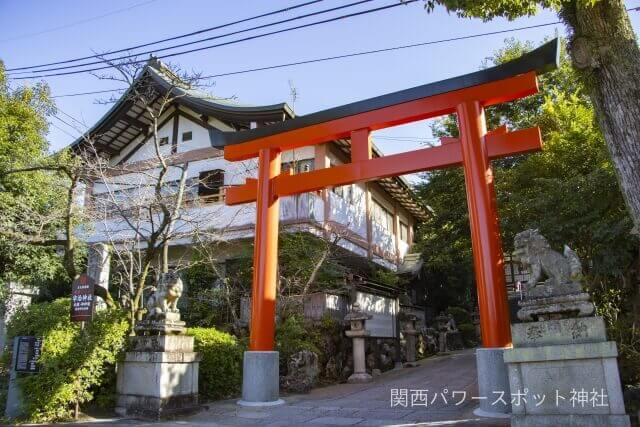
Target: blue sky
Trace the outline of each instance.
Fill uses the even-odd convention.
[[[0,57],[8,68],[44,63],[103,52],[193,31],[301,3],[303,0],[258,1],[254,0],[217,1],[203,0],[173,1],[169,0],[103,1],[62,0],[45,2],[36,0],[0,1]],[[211,90],[219,97],[237,96],[239,102],[258,105],[290,101],[290,80],[299,92],[295,105],[296,114],[303,114],[477,70],[483,59],[502,46],[506,36],[536,42],[554,34],[555,29],[564,34],[562,24],[505,34],[327,62],[218,78]],[[422,1],[381,12],[173,58],[183,69],[199,71],[206,75],[321,57],[557,21],[556,15],[545,10],[533,17],[511,21],[497,19],[488,23],[477,20],[459,18],[440,8],[428,15],[424,10]],[[119,85],[85,74],[46,78],[54,95],[115,88]],[[380,131],[379,136],[405,137],[405,141],[377,139],[376,144],[386,153],[406,151],[420,144],[409,137],[429,137],[428,124],[421,123]],[[61,110],[91,126],[109,107],[94,103],[98,95],[55,99]],[[350,1],[325,0],[317,4],[236,27],[241,28],[344,4]],[[52,149],[56,150],[70,143],[77,131],[52,118],[53,123],[66,131],[52,127],[49,136]],[[47,30],[136,5],[132,9],[61,29]],[[353,8],[349,12],[391,4],[397,0],[376,0]],[[640,12],[630,12],[636,33],[640,28]],[[640,0],[627,0],[627,7],[640,6]],[[315,17],[302,22],[309,22],[323,18]],[[349,13],[340,11],[327,16]],[[210,35],[232,30],[224,29]],[[283,24],[279,28],[296,24]]]

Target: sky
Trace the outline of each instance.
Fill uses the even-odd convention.
[[[8,68],[40,64],[95,54],[191,32],[299,4],[306,0],[259,1],[255,0],[214,1],[208,0],[116,0],[106,1],[60,0],[47,2],[38,0],[0,0],[0,58]],[[565,34],[564,26],[559,24],[539,28],[345,59],[215,78],[209,90],[219,97],[236,97],[242,104],[263,105],[285,102],[292,104],[291,87],[296,89],[295,112],[300,115],[456,76],[477,70],[484,59],[503,46],[507,37],[539,43],[546,37]],[[420,1],[374,13],[176,57],[169,59],[183,69],[208,75],[304,60],[534,25],[558,21],[552,11],[544,10],[535,16],[511,21],[496,19],[486,23],[476,19],[463,19],[448,13],[441,7],[428,14]],[[53,151],[70,144],[81,131],[94,124],[110,107],[95,100],[108,98],[110,94],[55,98],[60,118],[74,126],[69,126],[54,117],[48,138]],[[374,134],[375,143],[386,154],[406,151],[416,148],[431,136],[427,121],[379,131]],[[121,86],[115,82],[100,80],[89,73],[45,78],[54,96],[116,88]],[[325,0],[296,10],[181,40],[189,41],[350,3],[355,1]],[[348,9],[270,28],[199,44],[195,47],[391,4],[399,0],[374,0]],[[631,11],[631,18],[637,34],[640,29],[640,11]],[[627,0],[627,8],[640,6],[640,0]],[[11,81],[13,86],[38,80]],[[168,42],[147,49],[164,47],[176,42]]]

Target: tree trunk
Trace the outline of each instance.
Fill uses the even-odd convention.
[[[593,6],[587,6],[582,0],[571,0],[562,4],[560,16],[568,25],[571,32],[569,40],[569,49],[574,66],[581,74],[595,108],[597,119],[607,144],[624,198],[634,223],[634,233],[640,235],[640,52],[623,0],[600,0]]]

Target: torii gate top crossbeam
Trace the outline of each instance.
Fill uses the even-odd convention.
[[[483,107],[520,98],[535,93],[537,89],[535,76],[557,67],[559,59],[558,38],[512,61],[472,73],[345,105],[247,131],[226,134],[227,144],[224,151],[225,160],[236,161],[257,157],[261,148],[272,148],[282,151],[348,137],[352,130],[367,128],[371,131],[455,112],[456,106],[462,102],[469,100],[479,101]]]
[[[497,157],[541,149],[541,140],[539,128],[524,129],[510,133],[503,127],[487,132],[484,114],[484,107],[521,98],[537,92],[537,74],[556,68],[558,61],[558,43],[557,39],[517,59],[495,67],[458,77],[350,104],[252,130],[227,135],[224,158],[232,162],[258,157],[258,179],[248,179],[244,185],[228,187],[225,203],[231,205],[256,201],[256,228],[252,293],[251,351],[271,351],[273,346],[277,269],[277,253],[279,210],[279,197],[297,194],[330,187],[461,164],[464,168],[483,343],[484,347],[503,348],[511,344],[511,336],[496,199],[490,159]],[[460,139],[446,138],[440,146],[372,159],[370,131],[456,112],[460,133]],[[351,163],[326,168],[322,167],[296,175],[280,174],[280,153],[285,150],[327,142],[343,138],[351,138]]]

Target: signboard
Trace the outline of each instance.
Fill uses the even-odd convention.
[[[347,312],[347,308],[348,302],[346,297],[339,295],[332,294],[321,292],[308,295],[305,299],[303,307],[305,318],[317,321],[327,314],[333,318],[342,321]]]
[[[71,320],[80,322],[83,321],[90,321],[93,315],[94,293],[94,282],[87,274],[82,274],[73,282],[72,287]]]
[[[16,343],[18,347],[13,350],[16,352],[14,368],[16,372],[30,373],[34,373],[38,372],[38,367],[37,362],[40,356],[43,342],[42,337],[28,336],[19,336]]]
[[[370,336],[382,338],[385,337],[396,337],[396,317],[398,310],[398,303],[396,299],[357,291],[355,301],[360,305],[362,312],[372,315],[372,318],[366,321],[366,329],[371,332]]]

